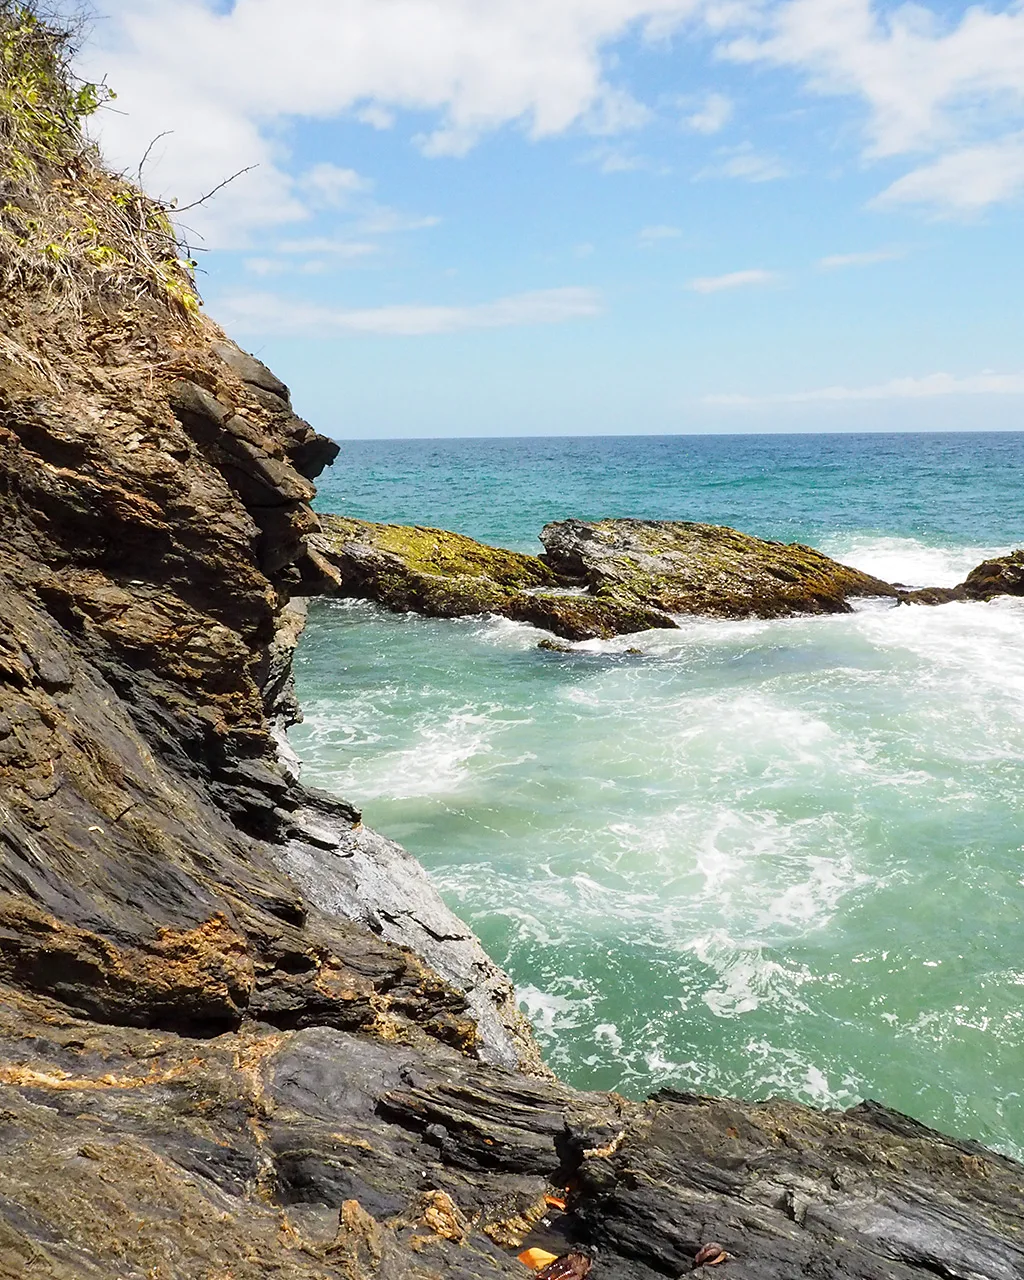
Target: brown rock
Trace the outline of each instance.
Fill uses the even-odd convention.
[[[569,520],[549,524],[540,534],[548,562],[560,573],[583,580],[599,602],[678,614],[696,614],[715,617],[781,617],[804,613],[848,613],[850,599],[867,596],[895,597],[897,592],[890,584],[841,564],[808,546],[765,541],[726,527],[675,521],[612,519],[593,522]]]

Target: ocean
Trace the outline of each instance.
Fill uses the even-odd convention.
[[[852,615],[765,621],[687,620],[680,630],[581,644],[568,654],[538,650],[539,631],[500,619],[433,620],[384,614],[365,602],[314,601],[295,667],[306,721],[290,733],[310,781],[359,803],[369,823],[407,846],[514,981],[552,1067],[573,1084],[641,1097],[660,1086],[754,1098],[781,1095],[832,1108],[874,1097],[929,1124],[1024,1157],[1024,599],[923,608],[864,601]],[[319,509],[376,520],[436,525],[519,550],[538,550],[537,533],[548,519],[626,515],[711,521],[779,540],[807,542],[850,564],[907,585],[952,585],[983,558],[1024,544],[1024,434],[968,434],[570,438],[349,442],[320,484]]]

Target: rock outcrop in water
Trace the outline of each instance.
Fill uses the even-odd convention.
[[[666,614],[639,601],[604,600],[591,595],[577,577],[557,572],[541,558],[494,548],[464,536],[439,529],[381,524],[335,516],[323,517],[323,532],[315,541],[319,551],[338,573],[337,594],[372,600],[396,612],[418,612],[435,618],[494,614],[529,623],[572,641],[676,626]]]
[[[687,1273],[712,1237],[730,1255],[716,1274],[759,1280],[805,1276],[906,1280],[926,1274],[1009,1280],[1024,1273],[1021,1166],[872,1106],[829,1115],[786,1103],[751,1105],[663,1092],[646,1104],[571,1090],[543,1072],[509,985],[403,850],[362,827],[351,805],[303,788],[279,748],[280,726],[296,714],[289,669],[304,595],[336,586],[334,571],[316,552],[311,480],[337,450],[292,413],[286,386],[181,302],[188,281],[166,262],[154,276],[142,256],[119,276],[104,253],[65,290],[52,253],[33,257],[9,209],[21,205],[101,226],[110,183],[71,130],[62,161],[37,157],[37,189],[9,183],[0,246],[6,288],[0,303],[0,990],[0,1277],[58,1280],[470,1280],[527,1274],[513,1254],[525,1242],[597,1244],[596,1280],[646,1280]],[[118,210],[133,202],[142,225],[158,213],[121,184]],[[567,1212],[549,1224],[551,1191],[567,1198]]]
[[[785,544],[753,537],[727,527],[688,522],[627,519],[593,521],[567,520],[548,524],[540,534],[547,560],[557,572],[583,579],[596,598],[628,604],[637,601],[671,614],[691,614],[727,618],[766,618],[850,612],[849,599],[871,596],[895,597],[895,588],[879,579],[839,563],[815,549],[799,544]]]
[[[900,602],[935,605],[959,601],[987,601],[1003,595],[1024,596],[1024,550],[1017,550],[1005,556],[985,561],[970,572],[964,582],[952,588],[926,588],[900,592]]]
[[[527,622],[573,641],[677,626],[673,615],[688,614],[727,618],[792,616],[796,614],[849,612],[851,597],[897,595],[889,584],[836,562],[809,547],[765,541],[725,527],[683,522],[618,519],[589,522],[569,520],[548,524],[540,535],[546,553],[541,557],[503,551],[443,530],[380,524],[327,515],[315,546],[338,573],[339,594],[371,599],[394,611],[449,617],[489,613]]]

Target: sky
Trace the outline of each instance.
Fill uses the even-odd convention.
[[[707,432],[1024,429],[1024,2],[898,4],[877,0],[104,0],[79,58],[80,74],[105,81],[119,95],[93,122],[107,161],[178,206],[198,263],[206,311],[289,383],[298,411],[336,438]],[[201,205],[185,208],[241,169],[246,171]]]

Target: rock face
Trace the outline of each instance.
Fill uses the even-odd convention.
[[[1017,550],[1007,555],[986,561],[972,570],[963,583],[951,588],[926,588],[900,593],[900,602],[934,605],[958,601],[987,601],[1002,595],[1024,596],[1024,550]]]
[[[657,1280],[690,1274],[702,1246],[716,1241],[730,1257],[695,1274],[749,1280],[789,1280],[795,1276],[873,1280],[916,1280],[935,1275],[975,1280],[1018,1280],[1023,1273],[1022,1167],[969,1144],[956,1143],[870,1103],[845,1113],[821,1113],[783,1102],[744,1104],[664,1091],[642,1106],[475,1063],[445,1045],[423,1046],[322,1026],[282,1031],[254,1024],[211,1038],[88,1022],[53,1003],[22,995],[0,1006],[3,1110],[0,1120],[0,1276],[80,1280],[179,1280],[230,1275],[241,1280],[422,1280],[527,1277],[514,1252],[533,1244],[558,1254],[574,1240],[597,1246],[595,1280]],[[544,1201],[552,1191],[568,1200],[564,1216]]]
[[[597,599],[627,605],[637,601],[670,614],[692,614],[728,618],[771,618],[795,615],[850,612],[850,598],[897,595],[892,585],[841,564],[807,546],[766,541],[725,527],[685,522],[620,519],[594,521],[566,520],[547,525],[540,535],[548,561],[557,572],[583,579]]]
[[[488,547],[463,536],[436,529],[378,524],[329,515],[313,544],[338,573],[338,594],[371,599],[392,610],[445,617],[492,613],[532,624],[574,641],[678,626],[673,615],[687,613],[726,618],[787,616],[796,614],[849,612],[849,598],[898,594],[889,584],[836,562],[809,547],[768,542],[724,527],[676,522],[617,519],[592,522],[569,520],[550,524],[540,533],[546,555],[535,557]]]
[[[943,1138],[878,1107],[827,1115],[786,1103],[751,1105],[664,1093],[645,1104],[571,1090],[544,1074],[509,985],[401,849],[364,828],[345,802],[304,789],[278,754],[274,728],[296,714],[288,681],[303,592],[333,589],[335,572],[316,551],[309,477],[335,449],[293,416],[283,386],[208,325],[185,331],[145,311],[115,332],[103,316],[57,333],[26,306],[4,317],[12,341],[44,347],[62,389],[11,363],[0,370],[0,498],[5,534],[0,565],[0,1154],[0,1276],[82,1280],[414,1278],[524,1276],[517,1249],[597,1245],[597,1280],[646,1280],[687,1273],[712,1238],[729,1254],[722,1273],[740,1278],[969,1276],[1003,1280],[1023,1274],[1020,1165]],[[552,568],[511,562],[519,582],[550,584]],[[564,1215],[544,1197],[568,1198]]]

